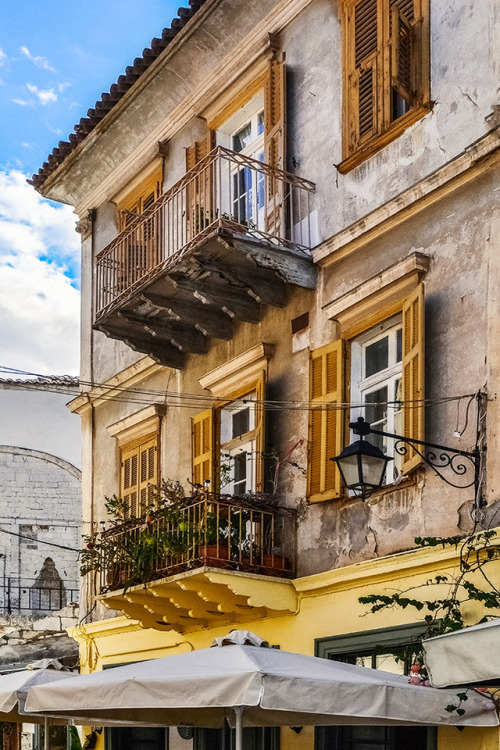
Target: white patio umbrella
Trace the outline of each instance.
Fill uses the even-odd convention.
[[[471,691],[464,716],[447,712],[445,707],[457,700],[455,692],[411,685],[406,677],[270,648],[258,636],[234,630],[228,637],[214,641],[216,647],[130,665],[74,678],[63,685],[52,684],[30,688],[26,706],[30,712],[54,712],[60,715],[86,717],[91,724],[112,720],[148,722],[150,726],[181,726],[220,727],[226,718],[236,729],[236,749],[241,750],[242,726],[323,725],[351,724],[452,725],[495,726],[498,720],[492,700]]]
[[[426,665],[428,669],[431,682],[435,687],[454,686],[500,686],[500,618],[495,620],[431,638],[423,642]]]
[[[68,679],[75,675],[70,672],[66,671],[62,664],[54,659],[44,659],[29,665],[27,669],[0,674],[0,721],[20,723],[26,722],[33,723],[43,723],[45,727],[45,747],[48,748],[48,729],[50,721],[49,716],[31,715],[25,711],[25,702],[29,687]],[[68,722],[67,718],[64,723]]]

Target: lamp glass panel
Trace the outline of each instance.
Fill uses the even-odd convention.
[[[358,465],[358,455],[354,455],[342,459],[339,463],[345,482],[348,487],[356,486],[359,482]]]
[[[374,487],[378,487],[382,482],[383,475],[386,464],[386,459],[363,455],[361,458],[362,468],[362,483]]]

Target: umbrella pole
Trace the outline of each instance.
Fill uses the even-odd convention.
[[[235,750],[242,750],[242,719],[243,707],[239,706],[234,708],[236,721],[235,730],[236,737]]]
[[[44,717],[44,750],[50,750],[49,743],[49,731],[50,721],[48,717]]]

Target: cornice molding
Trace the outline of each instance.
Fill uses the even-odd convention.
[[[416,215],[429,206],[444,198],[499,163],[500,159],[500,126],[496,128],[470,146],[462,153],[408,189],[343,230],[334,235],[313,250],[313,258],[316,263],[325,268],[334,264],[388,232],[408,219]]]
[[[248,350],[211,371],[198,380],[204,389],[209,390],[217,397],[223,398],[244,387],[252,384],[263,370],[267,370],[268,361],[273,356],[275,349],[275,344],[261,343]]]
[[[192,91],[148,137],[143,139],[139,148],[110,173],[97,189],[84,195],[75,208],[77,214],[82,217],[88,209],[99,205],[124,188],[127,182],[138,169],[144,169],[158,153],[158,142],[168,140],[194,116],[204,111],[235,81],[272,49],[269,34],[275,35],[285,27],[306,7],[310,4],[311,0],[283,0],[242,40],[238,43],[236,51],[232,50],[199,86]],[[43,189],[44,196],[50,197],[52,191],[61,179],[86,152],[93,147],[99,138],[146,87],[158,73],[179,50],[182,45],[199,27],[207,16],[222,0],[214,0],[201,8],[194,17],[150,67],[123,97],[104,119],[46,180]],[[62,199],[54,193],[54,200]]]

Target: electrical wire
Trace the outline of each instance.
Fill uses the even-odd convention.
[[[78,553],[81,551],[70,547],[47,541],[39,539],[35,539],[32,537],[28,537],[12,531],[9,531],[0,527],[0,533],[4,533],[13,536],[29,541],[43,544]]]
[[[55,377],[0,366],[0,371],[48,380],[44,390],[78,396],[87,395],[79,390],[83,387],[100,390],[104,393],[93,396],[102,400],[147,406],[153,404],[155,399],[167,400],[169,407],[193,409],[208,408],[213,405],[227,402],[227,398],[212,396],[206,394],[180,393],[157,389],[137,388],[78,380],[78,387],[49,381]],[[380,402],[329,402],[297,400],[242,399],[244,403],[250,402],[264,406],[269,411],[343,411],[370,406],[384,406],[399,410],[402,405],[414,409],[460,401],[466,398],[473,399],[476,394],[463,394],[455,396]],[[28,390],[41,390],[39,381],[30,388],[30,381],[24,381],[22,387]]]

